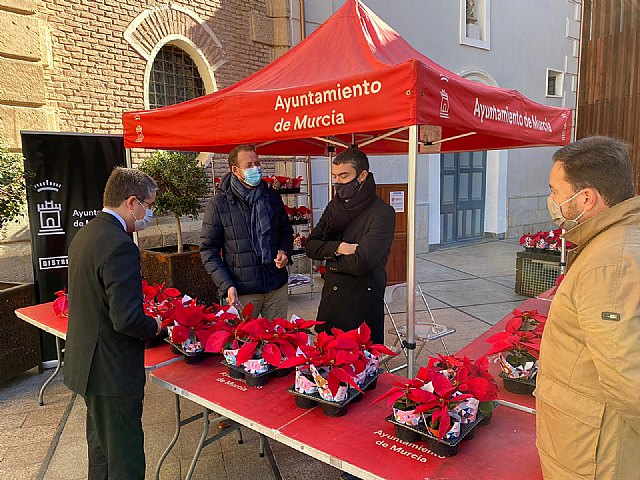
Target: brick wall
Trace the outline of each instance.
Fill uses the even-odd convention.
[[[121,133],[121,116],[124,111],[144,108],[144,76],[147,60],[124,38],[124,32],[135,18],[149,8],[164,9],[155,25],[156,31],[147,34],[150,49],[155,38],[188,30],[183,23],[190,19],[184,15],[174,14],[166,8],[167,4],[150,0],[123,2],[119,0],[44,0],[39,5],[38,16],[46,27],[46,35],[50,39],[51,55],[45,62],[44,79],[46,102],[57,114],[58,126],[61,131],[105,133]],[[171,2],[192,11],[203,19],[220,41],[226,61],[215,73],[217,88],[225,88],[269,63],[272,57],[272,46],[254,41],[251,34],[251,13],[267,16],[265,0],[232,0],[223,2],[208,0],[183,0]],[[215,52],[203,49],[204,56],[214,56]],[[195,34],[194,43],[204,41]],[[213,64],[217,60],[207,58]]]

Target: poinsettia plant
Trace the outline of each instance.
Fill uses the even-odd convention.
[[[254,308],[253,304],[249,303],[243,308],[242,312],[238,312],[235,306],[221,306],[216,315],[216,321],[213,329],[213,333],[208,339],[205,347],[205,351],[215,353],[219,353],[226,349],[236,349],[240,348],[240,343],[243,339],[238,333],[240,326],[253,319],[253,314]]]
[[[56,298],[53,303],[53,308],[54,312],[57,316],[61,316],[65,317],[68,316],[68,296],[67,292],[66,287],[62,290],[55,292]]]
[[[362,391],[358,382],[363,380],[367,373],[374,374],[378,372],[368,371],[373,361],[382,355],[397,355],[383,345],[372,343],[371,338],[371,330],[365,322],[357,329],[346,331],[336,328],[331,329],[331,334],[320,332],[312,345],[300,345],[298,356],[290,357],[282,363],[282,367],[314,368],[323,371],[327,381],[329,390],[334,397],[341,385],[349,385],[357,390]],[[373,370],[377,370],[377,362]]]
[[[495,400],[497,398],[498,386],[488,370],[488,359],[485,355],[474,361],[465,356],[461,358],[450,355],[440,355],[439,353],[438,357],[430,357],[428,361],[427,368],[440,373],[447,377],[461,393],[469,393],[480,402],[486,402]]]
[[[441,439],[452,429],[451,415],[456,407],[466,400],[472,398],[471,393],[460,393],[458,386],[443,374],[436,370],[425,367],[421,367],[415,378],[405,382],[396,382],[392,388],[374,401],[374,403],[387,397],[387,403],[397,409],[405,411],[411,409],[415,415],[422,414],[426,427],[430,429]]]
[[[562,230],[560,229],[549,231],[540,231],[534,234],[528,233],[522,235],[520,239],[520,245],[526,248],[532,249],[554,251],[561,251]],[[566,245],[567,249],[571,249],[576,246],[570,241],[566,241]]]
[[[541,341],[546,323],[546,317],[534,310],[522,312],[514,309],[512,318],[506,323],[505,331],[495,334],[486,340],[493,345],[487,355],[499,353],[499,360],[503,373],[509,378],[532,378],[536,375]]]
[[[163,326],[172,326],[171,331],[171,341],[175,343],[184,343],[188,340],[194,341],[198,341],[204,346],[213,332],[212,328],[216,320],[214,307],[202,305],[193,300],[188,301],[175,304],[171,313],[163,322]]]
[[[164,320],[170,317],[176,305],[182,302],[183,295],[178,289],[171,287],[166,287],[166,283],[158,284],[150,284],[145,280],[142,281],[143,301],[143,306],[146,314],[155,318],[159,317]]]
[[[280,366],[284,358],[295,357],[298,346],[307,344],[309,328],[323,322],[307,320],[294,316],[289,321],[281,318],[271,320],[260,317],[252,318],[253,306],[249,304],[243,309],[242,318],[234,316],[228,312],[220,317],[214,328],[214,332],[207,343],[205,351],[220,352],[226,347],[233,349],[239,349],[235,358],[236,364],[241,365],[257,355],[267,363],[276,367]]]

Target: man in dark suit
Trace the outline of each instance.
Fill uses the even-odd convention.
[[[316,327],[317,331],[330,331],[332,327],[348,330],[358,328],[364,321],[371,329],[371,339],[377,343],[384,343],[384,295],[387,279],[385,268],[394,236],[395,222],[395,210],[376,195],[376,186],[366,154],[353,146],[337,155],[333,161],[332,172],[335,188],[335,196],[327,206],[318,223],[309,236],[305,248],[306,255],[313,259],[326,261],[326,271],[317,320],[326,322]]]
[[[68,290],[69,294],[69,321],[65,352],[65,384],[84,398],[87,407],[86,432],[89,454],[89,479],[143,479],[145,475],[144,441],[141,420],[145,380],[144,363],[144,340],[155,337],[160,329],[160,322],[144,314],[143,307],[139,250],[127,233],[144,229],[150,222],[158,186],[151,177],[135,169],[115,168],[106,184],[102,211],[76,234],[69,248]]]

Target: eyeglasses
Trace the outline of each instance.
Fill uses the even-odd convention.
[[[155,204],[151,204],[147,202],[136,197],[137,201],[144,207],[149,209],[152,211],[156,210],[155,209]]]

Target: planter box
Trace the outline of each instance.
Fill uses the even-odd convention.
[[[545,251],[531,252],[526,251],[516,253],[516,277],[515,292],[525,296],[534,297],[554,287],[556,279],[560,274],[560,256],[559,252],[543,252]]]
[[[0,384],[35,366],[41,367],[41,350],[39,329],[20,319],[14,313],[15,309],[36,304],[34,284],[0,283]]]
[[[199,245],[185,244],[183,253],[177,254],[177,246],[162,247],[151,249],[141,249],[141,255],[142,275],[148,282],[161,284],[166,281],[166,286],[176,288],[181,292],[206,304],[218,303],[217,290],[211,278],[207,273],[202,263],[199,251]]]

